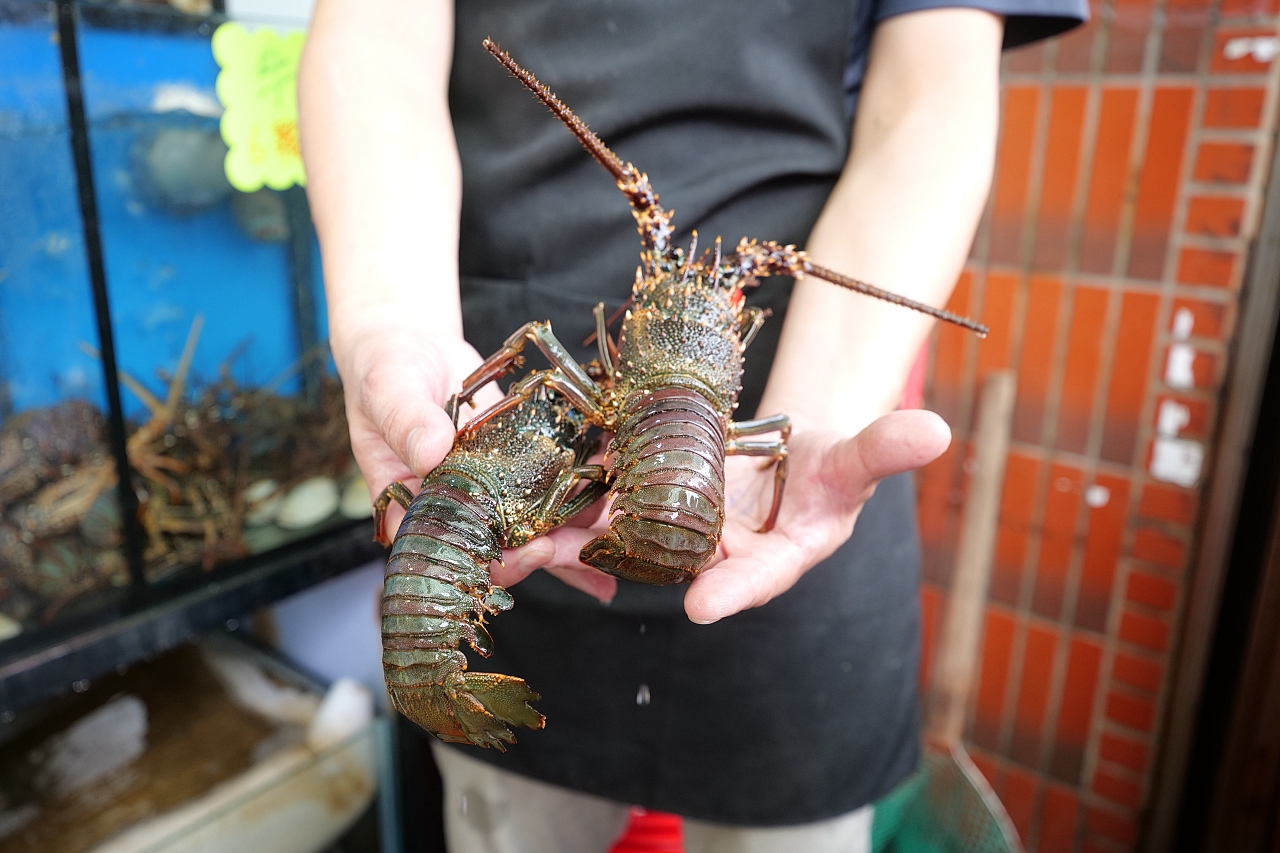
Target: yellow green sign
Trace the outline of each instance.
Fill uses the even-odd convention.
[[[213,35],[212,48],[215,59],[222,69],[217,78],[216,92],[225,110],[220,123],[221,135],[229,150],[225,160],[225,172],[230,183],[238,190],[249,193],[265,186],[278,190],[306,183],[299,147],[297,121],[296,77],[305,35],[300,31],[281,34],[266,28],[247,30],[240,24],[232,22],[221,25]]]

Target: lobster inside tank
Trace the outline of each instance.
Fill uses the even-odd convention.
[[[238,192],[226,181],[210,26],[188,17],[83,5],[75,25],[83,108],[69,107],[54,4],[0,2],[0,640],[122,599],[130,588],[192,575],[371,513],[368,492],[351,458],[340,386],[328,355],[318,252],[302,188]],[[86,217],[78,194],[86,177],[93,188],[95,219]]]

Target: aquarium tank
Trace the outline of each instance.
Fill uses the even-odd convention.
[[[0,0],[0,644],[115,602],[143,599],[168,585],[283,548],[327,528],[368,522],[370,497],[350,454],[341,390],[329,356],[318,250],[302,186],[237,188],[228,180],[214,41],[222,9],[206,1],[117,4]]]

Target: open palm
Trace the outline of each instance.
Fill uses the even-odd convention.
[[[690,620],[706,624],[766,602],[788,590],[806,571],[836,550],[850,535],[862,507],[881,479],[925,465],[942,454],[950,442],[950,431],[942,419],[929,411],[913,410],[887,414],[850,439],[830,430],[797,428],[790,440],[790,471],[784,500],[775,529],[765,534],[755,532],[767,511],[773,480],[772,470],[762,470],[758,460],[740,457],[726,460],[726,519],[717,557],[686,590],[685,608]],[[607,522],[602,511],[594,514],[588,527],[563,527],[511,553],[494,580],[508,586],[539,567],[546,567],[567,583],[607,601],[617,588],[615,579],[582,564],[577,557],[582,545],[601,533]]]

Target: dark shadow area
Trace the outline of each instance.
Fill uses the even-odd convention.
[[[1280,476],[1280,348],[1274,342],[1249,455],[1248,471],[1242,491],[1240,509],[1220,605],[1182,797],[1181,816],[1175,844],[1175,853],[1197,853],[1204,848],[1211,807],[1235,706],[1256,597],[1271,530]]]

